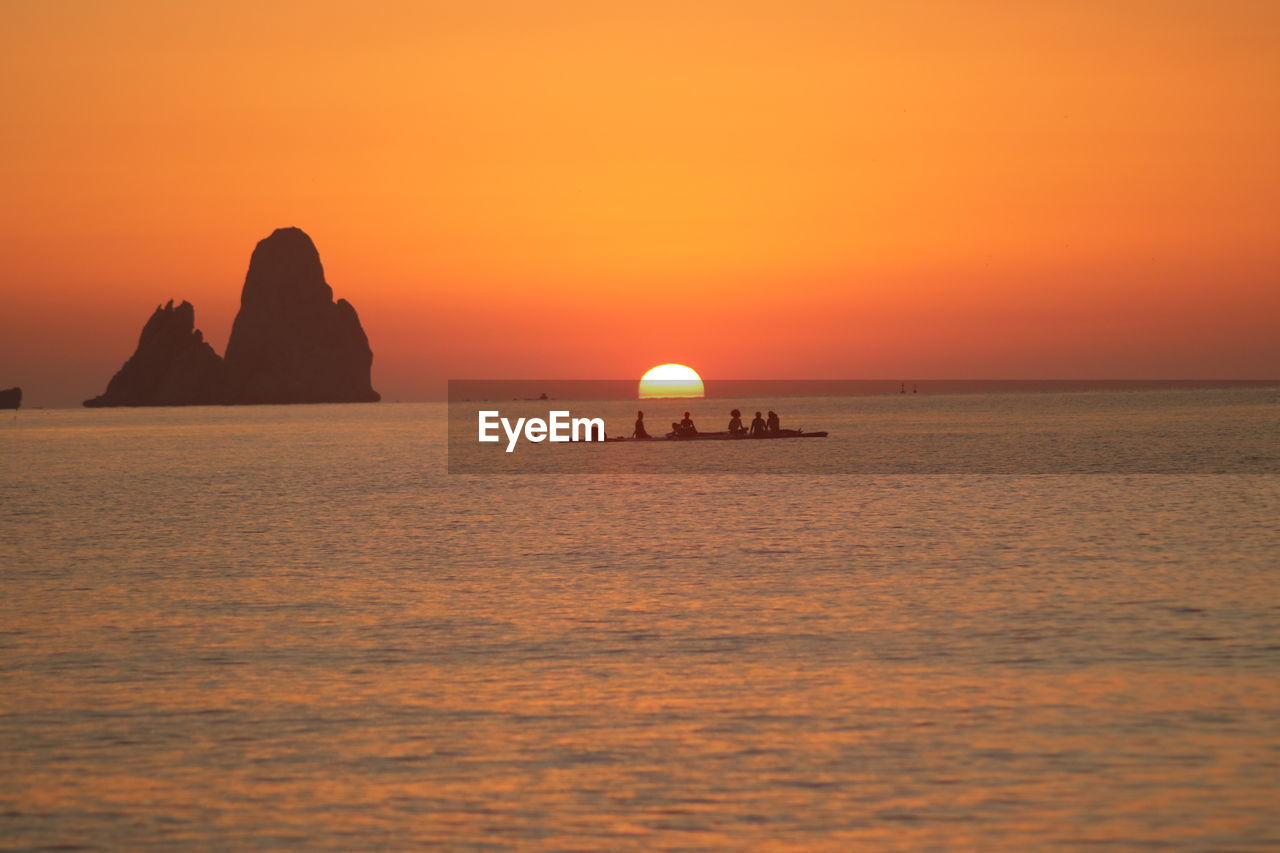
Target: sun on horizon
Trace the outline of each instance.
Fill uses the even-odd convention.
[[[667,363],[653,367],[642,376],[639,385],[639,398],[644,399],[669,398],[700,398],[705,396],[704,384],[698,373],[690,367],[675,363]]]

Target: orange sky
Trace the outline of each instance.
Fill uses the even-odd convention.
[[[445,377],[635,377],[657,362],[684,361],[709,377],[974,378],[1276,378],[1280,365],[1280,2],[1239,2],[599,2],[331,3],[7,2],[0,4],[0,188],[0,387],[23,384],[32,405],[67,405],[101,392],[158,302],[188,298],[214,347],[223,350],[253,244],[279,226],[298,225],[315,238],[333,288],[358,308],[375,352],[374,383],[386,400],[439,397]]]

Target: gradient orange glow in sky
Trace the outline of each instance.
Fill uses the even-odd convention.
[[[1280,4],[1269,2],[870,2],[534,3],[517,0],[381,3],[9,2],[0,5],[0,76],[3,80],[0,385],[23,384],[31,404],[67,405],[100,392],[133,347],[150,310],[170,297],[191,300],[206,337],[223,350],[253,244],[279,226],[298,225],[316,240],[332,286],[358,308],[375,351],[374,383],[386,400],[440,397],[445,377],[637,377],[654,363],[682,361],[709,378],[1273,378],[1280,374]]]

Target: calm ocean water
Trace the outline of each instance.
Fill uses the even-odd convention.
[[[787,426],[814,416],[834,435],[812,447],[839,469],[897,436],[955,434],[958,406],[1005,412],[964,428],[1003,441],[1038,429],[1039,412],[1068,404],[1081,424],[1167,423],[1185,449],[1218,448],[1183,473],[687,475],[674,455],[666,471],[584,476],[447,475],[443,404],[17,412],[0,421],[0,849],[255,849],[645,850],[1052,849],[1266,850],[1280,845],[1280,474],[1280,392],[1274,389],[1066,395],[922,396],[895,414],[887,400],[789,401]],[[1140,430],[1116,429],[1116,445],[1155,441]],[[617,452],[690,452],[689,447],[616,446]]]

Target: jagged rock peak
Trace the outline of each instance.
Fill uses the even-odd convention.
[[[112,378],[103,394],[84,403],[88,407],[119,406],[190,405],[219,402],[222,397],[225,375],[222,361],[194,326],[194,307],[185,300],[175,307],[172,299],[164,305],[158,306],[143,327],[135,352]]]
[[[103,395],[85,402],[85,406],[284,403],[375,402],[381,398],[370,384],[372,353],[355,310],[345,299],[334,302],[314,243],[302,230],[293,227],[278,229],[255,246],[242,290],[240,310],[234,322],[224,361],[217,356],[194,325],[194,308],[186,301],[159,306],[143,328],[136,352],[112,379]]]
[[[184,299],[176,308],[171,298],[165,305],[157,307],[151,318],[145,324],[142,334],[142,339],[161,337],[173,337],[178,338],[188,335],[195,335],[197,340],[202,340],[202,333],[195,326],[193,305]]]

